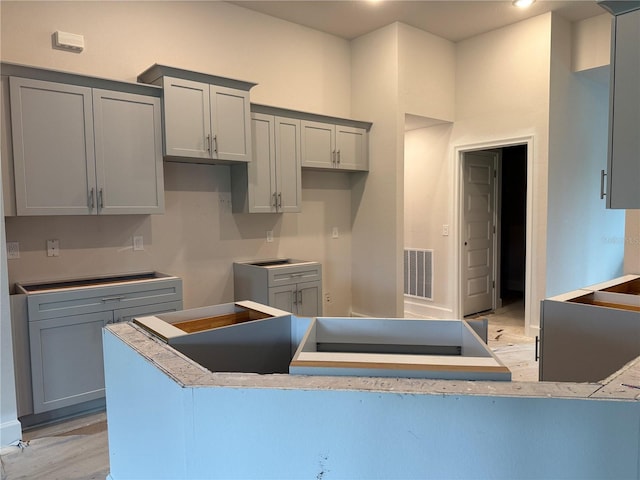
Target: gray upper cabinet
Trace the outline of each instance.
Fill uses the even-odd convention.
[[[252,126],[252,141],[253,161],[246,165],[233,166],[231,171],[232,179],[233,211],[237,213],[293,213],[301,211],[301,176],[300,153],[300,120],[257,113],[253,113],[251,122]]]
[[[612,49],[612,69],[610,126],[607,189],[607,207],[621,209],[640,209],[640,9],[615,16],[613,22]]]
[[[367,130],[363,128],[305,120],[301,124],[302,134],[302,166],[309,168],[332,169],[341,169],[351,171],[368,171],[368,152],[367,145],[368,141]]]
[[[161,142],[161,115],[159,98],[137,94],[91,88],[86,86],[53,82],[13,76],[9,78],[10,89],[12,146],[16,215],[150,214],[164,212],[164,199]]]
[[[95,196],[96,192],[93,135],[92,97],[90,88],[15,77],[10,77],[11,116],[16,204],[17,215],[74,215],[95,213]]]
[[[164,124],[165,143],[164,152],[168,160],[201,163],[251,162],[251,148],[250,100],[249,90],[256,84],[156,64],[138,76],[138,81],[163,86]]]
[[[97,214],[141,214],[162,213],[164,209],[164,190],[162,152],[161,112],[159,99],[135,94],[93,89],[93,98],[96,166]]]

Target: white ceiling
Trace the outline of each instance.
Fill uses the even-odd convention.
[[[229,2],[239,6],[335,35],[347,39],[352,39],[396,21],[402,22],[455,42],[538,15],[551,11],[556,11],[570,21],[582,20],[606,12],[594,1],[568,0],[539,0],[527,9],[521,9],[512,5],[511,0],[491,1],[480,0],[470,1],[447,0],[429,1],[416,0],[412,1],[388,0],[375,1],[367,0],[345,0],[341,1],[323,0],[293,1],[247,0]]]

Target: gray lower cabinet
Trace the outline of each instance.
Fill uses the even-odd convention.
[[[15,76],[10,76],[11,123],[16,215],[154,214],[164,212],[164,186],[162,160],[162,140],[160,99],[156,97]]]
[[[305,282],[282,286],[269,288],[269,305],[279,309],[293,313],[297,316],[306,317],[316,317],[322,314],[322,286],[319,280],[314,282]]]
[[[236,301],[251,300],[283,310],[304,317],[316,317],[322,315],[322,280],[321,265],[315,262],[285,259],[281,260],[268,260],[253,262],[234,262],[234,297]]]
[[[31,355],[33,398],[34,413],[39,413],[104,397],[104,378],[102,354],[102,328],[112,321],[113,311],[95,313],[48,319],[30,323],[29,328]]]
[[[102,328],[111,323],[131,320],[134,316],[144,316],[182,310],[182,284],[179,278],[158,274],[144,274],[108,279],[96,279],[80,282],[74,281],[57,284],[17,285],[17,290],[26,297],[26,320],[28,324],[31,379],[18,378],[19,390],[27,393],[22,395],[21,414],[38,414],[91,401],[104,397],[104,381],[102,347]],[[21,383],[30,381],[32,402],[29,402],[29,393]],[[21,355],[25,348],[17,344],[16,355]]]
[[[245,165],[235,165],[231,167],[232,198],[233,212],[238,213],[296,213],[301,211],[301,176],[300,153],[300,120],[257,113],[252,113],[252,142],[253,160]]]
[[[539,376],[541,381],[598,382],[606,378],[640,355],[640,277],[628,276],[610,282],[570,292],[543,300],[541,307],[541,332]]]

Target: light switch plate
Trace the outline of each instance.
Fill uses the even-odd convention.
[[[335,239],[339,238],[339,231],[338,227],[333,227],[332,232],[332,238]]]
[[[266,232],[266,241],[270,243],[273,242],[274,237],[273,236],[273,230],[272,232],[271,230]]]

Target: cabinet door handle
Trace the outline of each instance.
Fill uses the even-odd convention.
[[[334,149],[332,152],[332,164],[335,165],[336,163],[336,152]]]
[[[94,188],[91,188],[90,192],[88,196],[88,205],[90,210],[93,210],[95,205]]]
[[[280,191],[278,194],[278,208],[281,209],[282,207],[282,194]]]
[[[303,301],[302,296],[302,292],[300,289],[298,292],[297,290],[298,304],[301,305],[302,305]]]
[[[114,296],[110,297],[105,297],[101,298],[101,301],[107,303],[105,302],[114,301],[119,301],[125,298],[125,296]]]
[[[538,361],[539,359],[539,336],[536,336],[535,339],[535,361]]]
[[[99,193],[99,208],[101,211],[104,207],[103,190],[104,189],[100,188]]]
[[[293,295],[292,303],[293,305],[297,305],[298,303],[297,298],[297,291],[292,291]]]
[[[217,139],[217,135],[213,135],[213,150],[215,154],[217,154],[218,148]]]
[[[207,152],[211,153],[211,136],[212,135],[208,134],[206,136],[206,146]]]
[[[273,198],[273,206],[276,210],[278,205],[277,200],[277,193],[275,192],[272,194]]]
[[[607,175],[607,173],[605,173],[605,170],[601,170],[600,187],[600,199],[604,199],[606,195],[605,190],[605,178]]]
[[[338,166],[340,165],[341,157],[341,153],[339,149],[337,152],[337,162]]]

